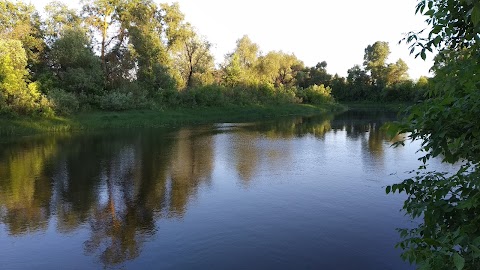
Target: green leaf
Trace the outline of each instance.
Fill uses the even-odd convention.
[[[473,7],[471,15],[471,19],[474,25],[477,26],[480,22],[480,4],[477,4]]]
[[[391,186],[387,186],[386,188],[386,192],[388,195],[391,191]]]
[[[462,270],[464,267],[465,263],[465,259],[457,253],[456,252],[453,256],[454,263],[457,269],[458,270]]]
[[[421,57],[424,61],[426,58],[426,54],[424,48],[421,52]]]
[[[428,16],[432,16],[433,15],[435,11],[433,10],[428,10],[427,13],[426,11],[424,15]]]

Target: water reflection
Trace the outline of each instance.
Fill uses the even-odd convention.
[[[228,158],[232,163],[244,186],[248,187],[258,173],[260,167],[272,172],[293,163],[293,154],[296,150],[291,144],[292,140],[308,136],[317,140],[324,140],[326,135],[342,132],[351,140],[360,140],[365,153],[375,159],[382,160],[384,153],[384,147],[389,144],[380,125],[387,119],[392,119],[393,115],[370,115],[349,112],[335,117],[302,117],[259,123],[230,125],[226,128],[216,125],[168,130],[155,130],[117,134],[59,135],[25,139],[0,146],[0,222],[4,224],[10,236],[27,235],[32,232],[46,231],[50,220],[55,219],[57,232],[66,235],[86,227],[90,233],[83,243],[85,254],[94,256],[105,266],[113,266],[138,257],[145,243],[157,233],[156,221],[160,219],[182,219],[188,211],[189,205],[200,189],[210,187],[215,166],[216,136],[227,136]]]

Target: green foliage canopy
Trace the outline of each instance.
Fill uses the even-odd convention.
[[[452,175],[429,171],[424,167],[417,171],[415,176],[406,180],[399,184],[387,187],[387,192],[405,192],[408,197],[404,205],[405,212],[413,218],[422,220],[416,228],[400,230],[403,241],[398,244],[404,249],[403,258],[416,263],[422,269],[477,269],[480,264],[480,234],[478,230],[480,223],[480,145],[480,125],[478,125],[478,116],[480,112],[480,54],[480,6],[478,1],[466,0],[455,1],[447,0],[420,0],[417,6],[417,12],[428,16],[427,23],[432,27],[426,37],[420,32],[407,34],[406,41],[411,43],[412,53],[417,51],[417,55],[426,58],[426,51],[432,51],[435,47],[439,52],[434,65],[435,77],[431,80],[424,102],[411,108],[411,113],[399,127],[400,132],[409,132],[410,139],[418,139],[422,141],[422,150],[426,153],[422,159],[425,164],[430,158],[437,157],[442,158],[444,162],[463,164],[458,172]]]

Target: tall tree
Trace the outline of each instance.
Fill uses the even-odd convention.
[[[83,4],[83,13],[86,19],[86,21],[96,32],[100,34],[101,39],[100,44],[100,49],[102,65],[104,71],[106,74],[106,58],[107,48],[109,44],[112,39],[109,40],[109,29],[114,23],[115,18],[114,14],[118,5],[120,0],[84,0]]]
[[[51,45],[56,40],[61,37],[62,34],[65,30],[80,27],[82,20],[76,10],[70,8],[65,4],[61,2],[57,1],[53,1],[48,4],[45,7],[46,18],[44,22],[45,26],[45,37],[47,44]]]
[[[251,41],[249,37],[246,35],[236,41],[236,46],[233,52],[230,53],[225,56],[225,62],[223,66],[224,79],[227,84],[231,86],[241,83],[247,84],[258,83],[259,79],[257,66],[259,65],[259,46]]]
[[[165,40],[168,50],[174,54],[179,50],[183,50],[185,40],[189,38],[191,33],[191,26],[184,21],[185,17],[183,13],[181,12],[179,4],[176,2],[170,5],[166,3],[162,3],[160,6],[160,16],[162,23],[163,29],[162,38]]]
[[[347,71],[348,75],[347,78],[348,90],[349,92],[347,96],[349,96],[348,100],[359,100],[372,99],[376,98],[372,93],[371,81],[372,79],[364,69],[358,65],[356,65]]]
[[[176,63],[182,76],[184,84],[187,89],[193,86],[194,84],[195,75],[199,75],[204,74],[213,70],[214,65],[213,61],[213,57],[210,51],[211,44],[207,41],[199,37],[192,31],[189,37],[183,41],[183,50],[179,51],[176,58]]]
[[[236,41],[236,50],[235,48],[234,54],[238,55],[241,66],[246,69],[254,66],[258,58],[259,54],[259,46],[251,41],[249,37],[245,34],[242,38]]]
[[[176,83],[170,74],[171,58],[168,52],[167,46],[162,39],[163,31],[163,26],[162,15],[157,5],[152,0],[131,0],[126,2],[121,15],[123,28],[127,29],[129,41],[133,48],[136,59],[136,65],[139,67],[136,73],[139,81],[145,84],[151,94],[160,89],[168,89],[176,87]]]
[[[9,112],[13,111],[18,113],[27,114],[31,114],[46,109],[45,105],[47,102],[44,97],[39,91],[36,83],[28,83],[27,80],[28,75],[27,64],[27,55],[20,41],[8,39],[0,39],[0,112]]]
[[[320,85],[329,86],[332,79],[332,75],[328,74],[326,69],[327,65],[327,61],[323,61],[318,63],[313,67],[303,69],[302,71],[298,73],[297,78],[297,82],[299,86],[304,88],[315,85],[319,86]]]
[[[368,45],[365,50],[364,61],[364,65],[365,69],[371,73],[372,80],[373,84],[379,86],[383,87],[385,85],[386,69],[386,61],[390,53],[388,42],[378,41],[372,45]]]
[[[222,77],[223,81],[227,86],[232,87],[236,86],[241,83],[243,82],[244,75],[244,71],[245,72],[240,63],[240,59],[238,54],[233,54],[230,58],[229,56],[228,62],[223,68],[223,75]]]
[[[290,86],[294,84],[297,73],[303,69],[303,62],[298,59],[294,54],[288,54],[281,52],[272,51],[266,55],[259,58],[258,63],[256,67],[257,71],[261,78],[263,82],[271,83],[277,86]]]
[[[386,75],[385,82],[386,86],[389,86],[408,80],[408,66],[402,59],[398,59],[396,63],[388,64],[387,68],[386,69]]]
[[[56,76],[57,81],[56,85],[57,87],[72,93],[89,95],[94,94],[99,94],[103,89],[103,75],[100,62],[98,58],[93,52],[90,46],[90,41],[83,29],[76,28],[65,30],[62,37],[56,40],[53,44],[49,54],[50,64]]]
[[[27,59],[27,67],[33,74],[35,76],[40,67],[44,54],[45,48],[45,44],[41,27],[42,26],[40,16],[33,5],[28,5],[20,1],[18,2],[13,2],[6,0],[0,0],[0,38],[13,39],[20,40],[23,47],[26,53]]]

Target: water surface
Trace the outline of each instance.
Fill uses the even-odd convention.
[[[101,268],[148,269],[413,269],[399,258],[400,251],[393,247],[399,239],[395,228],[410,225],[400,210],[404,197],[385,194],[385,186],[400,181],[407,171],[418,167],[418,143],[409,143],[403,148],[392,148],[380,127],[386,121],[394,119],[395,114],[386,112],[357,112],[353,111],[334,117],[300,117],[254,123],[228,123],[154,130],[84,134],[47,135],[0,143],[0,264],[2,269],[96,269]],[[432,168],[445,168],[437,161],[433,161]]]

